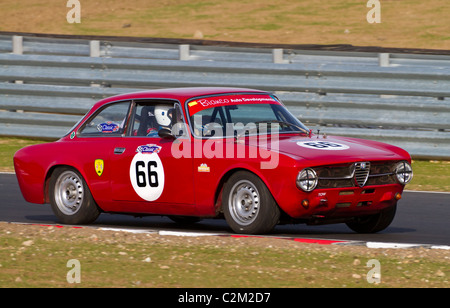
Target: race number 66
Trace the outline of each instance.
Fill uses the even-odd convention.
[[[147,201],[156,201],[161,195],[164,188],[164,179],[165,181],[163,165],[157,153],[137,153],[134,157],[130,165],[129,175],[132,186],[136,193],[143,199]]]
[[[147,164],[147,169],[146,167],[146,163],[143,161],[137,161],[135,165],[136,167],[136,181],[138,186],[141,187],[146,187],[147,185],[147,180],[150,187],[157,187],[159,186],[158,177],[158,172],[154,170],[158,167],[158,163],[155,161],[149,161]]]

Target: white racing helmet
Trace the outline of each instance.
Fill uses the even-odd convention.
[[[172,121],[172,119],[173,107],[166,105],[156,105],[155,108],[154,113],[156,120],[159,125],[167,127],[171,125]]]

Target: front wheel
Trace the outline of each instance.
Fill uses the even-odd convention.
[[[224,187],[222,202],[222,207],[226,221],[234,232],[248,234],[262,234],[270,232],[279,221],[280,211],[269,190],[259,177],[252,173],[244,171],[239,171],[232,175]]]
[[[67,224],[89,224],[96,220],[100,213],[87,185],[82,176],[74,169],[67,167],[62,167],[55,170],[52,175],[50,181],[49,194],[52,210],[61,222]]]
[[[347,223],[347,226],[354,231],[360,233],[374,233],[379,232],[387,228],[392,222],[395,216],[397,204],[393,205],[377,214],[363,217],[359,218],[355,221]]]

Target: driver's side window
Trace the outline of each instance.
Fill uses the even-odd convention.
[[[135,107],[132,119],[131,131],[130,135],[140,137],[150,137],[159,138],[159,131],[163,129],[173,132],[175,130],[174,136],[177,137],[179,128],[178,129],[179,124],[184,124],[183,114],[180,105],[177,103],[169,102],[138,102]]]

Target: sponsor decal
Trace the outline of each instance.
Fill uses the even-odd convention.
[[[161,149],[161,147],[157,145],[153,144],[149,144],[145,145],[142,145],[137,148],[136,152],[146,154],[159,153]]]
[[[142,145],[137,148],[136,153],[130,164],[129,174],[132,187],[138,196],[147,201],[155,201],[160,197],[164,189],[165,179],[163,164],[158,154],[162,147],[152,144],[148,144],[146,145]]]
[[[229,103],[230,103],[230,101],[229,99],[215,98],[214,99],[210,98],[211,99],[202,99],[198,100],[198,104],[199,103],[204,107],[219,105],[225,105]]]
[[[98,176],[101,176],[104,170],[104,161],[101,159],[96,159],[95,162],[95,170]]]
[[[198,172],[210,172],[210,168],[207,164],[203,163],[198,167]]]
[[[97,130],[103,133],[111,133],[118,132],[120,128],[119,125],[114,123],[110,121],[109,121],[105,123],[101,123],[97,125]]]
[[[198,99],[194,101],[188,103],[189,111],[191,116],[200,111],[208,108],[215,107],[230,105],[243,104],[253,104],[270,103],[274,104],[279,102],[272,97],[268,95],[255,95],[241,95],[217,96]]]
[[[322,150],[345,150],[350,148],[349,146],[342,144],[334,142],[324,141],[300,141],[296,144],[300,146],[311,149]]]

